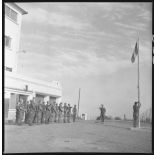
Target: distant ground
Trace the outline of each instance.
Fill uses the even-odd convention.
[[[129,128],[132,127],[132,122],[118,121],[107,121],[103,124],[98,121],[78,121],[74,123],[49,124],[45,125],[46,124],[30,126],[26,125],[21,126],[11,125],[5,125],[5,142],[4,144],[5,148],[4,153],[14,153],[21,152],[25,153],[36,152],[131,152],[148,153],[152,153],[152,130],[150,124],[141,124],[142,129],[132,130]]]

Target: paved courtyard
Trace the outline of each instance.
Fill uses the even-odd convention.
[[[107,121],[103,124],[97,121],[78,121],[74,123],[51,124],[45,125],[46,124],[30,126],[26,125],[21,126],[11,125],[5,125],[5,141],[4,143],[5,149],[4,153],[13,153],[22,152],[26,153],[35,152],[129,152],[152,153],[152,133],[151,126],[147,124],[141,124],[142,128],[135,130],[131,130],[130,127],[132,127],[132,122],[118,121]]]

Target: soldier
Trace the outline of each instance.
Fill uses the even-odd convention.
[[[34,102],[35,110],[35,115],[33,123],[38,123],[37,117],[38,109],[38,105],[34,100],[33,104]]]
[[[49,122],[52,123],[53,121],[53,115],[54,117],[53,113],[54,113],[53,107],[53,103],[50,103],[50,115]]]
[[[16,107],[16,124],[18,124],[19,120],[19,112],[20,110],[19,109],[20,101],[18,101]]]
[[[55,118],[55,122],[58,123],[59,117],[59,107],[57,103],[55,105],[56,114]]]
[[[45,102],[43,102],[42,107],[42,121],[41,119],[42,123],[45,123],[46,117],[46,107]]]
[[[137,127],[138,126],[139,114],[139,110],[141,105],[140,102],[135,102],[135,104],[133,106],[133,127]]]
[[[69,103],[67,109],[67,122],[70,123],[71,114],[71,110],[72,106],[71,108]]]
[[[101,114],[100,112],[100,116],[101,122],[104,122],[106,109],[105,108],[103,105],[103,103],[100,108]]]
[[[65,102],[64,105],[64,121],[63,119],[64,123],[67,123],[67,110],[68,108]]]
[[[37,123],[40,124],[41,123],[42,115],[42,108],[43,110],[42,106],[41,101],[39,101],[37,115]]]
[[[58,122],[61,123],[63,122],[63,110],[62,103],[60,103],[59,106],[59,115]]]
[[[31,126],[33,123],[35,116],[35,107],[36,109],[35,104],[33,100],[30,100],[29,108],[28,119],[28,124]]]
[[[49,102],[47,100],[46,109],[46,118],[45,123],[48,124],[49,124],[49,121],[51,113],[51,106]]]
[[[77,112],[76,105],[74,105],[73,110],[73,121],[74,123],[76,118]]]
[[[56,118],[56,107],[55,102],[53,102],[52,107],[52,122],[55,122]]]
[[[29,111],[29,104],[30,104],[28,100],[26,103],[26,107],[25,118],[25,122],[27,125],[28,121],[28,119],[29,115],[28,117]]]
[[[17,121],[18,119],[17,124],[20,125],[22,124],[22,122],[24,115],[25,109],[23,101],[23,99],[20,99],[20,102],[18,106],[18,113],[19,111],[18,116],[18,117]]]
[[[23,111],[24,109],[23,114],[22,122],[26,122],[25,121],[27,110],[27,104],[26,100],[23,100]]]

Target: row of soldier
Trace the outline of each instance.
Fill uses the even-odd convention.
[[[57,102],[51,103],[47,101],[47,104],[44,102],[39,101],[37,104],[34,100],[27,101],[25,104],[23,99],[19,99],[21,100],[17,103],[16,110],[16,123],[20,126],[23,122],[30,125],[43,123],[48,124],[53,122],[60,123],[70,123],[72,117],[74,123],[76,118],[77,112],[76,106],[75,104],[73,108],[68,104],[64,103],[64,107],[61,102],[58,106]],[[71,111],[72,108],[72,112]]]

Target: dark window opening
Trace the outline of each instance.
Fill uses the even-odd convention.
[[[11,38],[9,36],[5,36],[5,46],[11,48]]]
[[[5,70],[12,72],[12,68],[8,67],[5,66]]]

